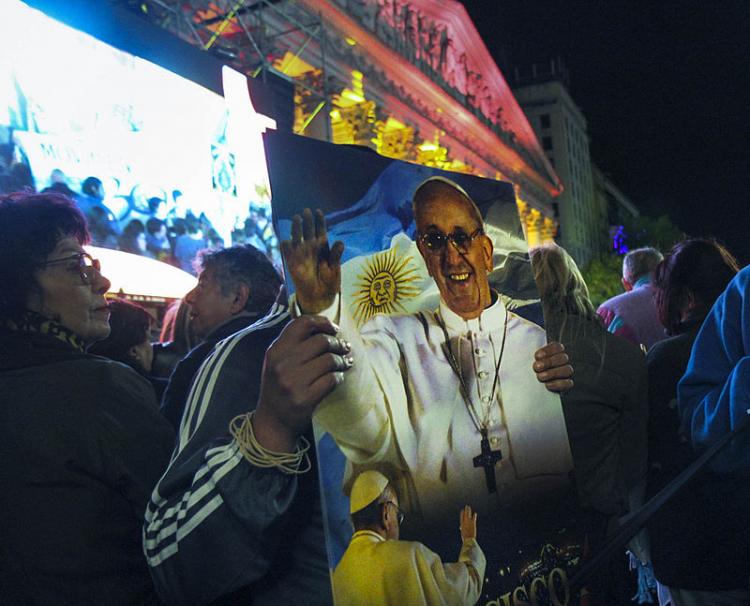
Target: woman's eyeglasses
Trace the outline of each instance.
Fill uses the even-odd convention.
[[[77,264],[76,268],[84,285],[91,285],[95,278],[95,272],[101,272],[101,265],[99,260],[95,259],[85,252],[81,252],[64,258],[49,260],[40,264],[41,267],[45,267],[58,264],[75,262]]]

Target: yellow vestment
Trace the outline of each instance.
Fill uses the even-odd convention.
[[[480,595],[486,564],[485,556],[474,538],[464,541],[458,562],[443,564],[439,556],[420,543],[416,542],[383,539],[379,534],[368,530],[354,532],[351,542],[333,574],[334,599],[336,606],[406,605],[411,606],[427,605],[462,606],[475,604]]]

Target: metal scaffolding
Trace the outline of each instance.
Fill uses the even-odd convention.
[[[518,139],[516,123],[529,125],[515,103],[499,103],[495,112],[490,105],[497,98],[482,94],[482,64],[471,65],[465,60],[473,42],[466,39],[460,48],[450,42],[461,39],[461,31],[452,32],[450,23],[428,15],[423,29],[412,8],[399,18],[402,24],[412,18],[412,28],[380,20],[382,3],[371,0],[334,0],[321,5],[309,0],[110,0],[187,42],[217,56],[224,63],[253,78],[268,82],[269,73],[294,83],[294,132],[325,140],[379,146],[378,151],[388,156],[390,143],[380,139],[376,125],[386,124],[392,113],[414,137],[408,146],[410,156],[392,156],[452,170],[480,170],[487,174],[498,174],[521,185],[529,205],[546,210],[556,178],[540,147],[531,150]],[[338,12],[356,21],[369,14],[363,37],[399,56],[398,65],[409,64],[427,77],[429,82],[463,107],[463,125],[468,120],[477,128],[465,129],[443,111],[441,100],[429,105],[423,86],[419,95],[412,90],[413,79],[405,83],[393,65],[373,56],[370,48],[348,36],[340,21],[331,20],[331,14]],[[440,42],[438,58],[428,53],[433,47],[415,46],[414,32],[421,32],[420,42],[425,43],[425,33],[433,32],[436,43]],[[446,158],[424,158],[424,146],[437,148]],[[357,78],[361,81],[364,74],[369,84],[365,95],[355,91]],[[453,56],[452,71],[441,71],[444,56]],[[486,141],[495,134],[499,148],[508,152],[504,155]],[[353,106],[349,103],[354,95],[362,99]],[[518,157],[529,169],[518,168]],[[439,143],[442,136],[450,142],[444,146]],[[469,90],[469,76],[476,89]],[[483,132],[478,125],[482,125],[491,132]]]
[[[272,72],[281,77],[291,78],[273,67],[274,59],[289,53],[297,58],[305,52],[313,52],[317,57],[316,66],[323,74],[312,83],[299,78],[294,79],[295,86],[307,91],[316,110],[310,114],[309,121],[322,110],[326,116],[331,108],[331,77],[327,72],[328,41],[321,17],[293,0],[115,0],[127,9],[187,42],[215,55],[222,61],[248,76],[266,81],[267,75]],[[326,120],[326,139],[331,140],[330,121]]]

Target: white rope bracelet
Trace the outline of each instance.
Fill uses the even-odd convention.
[[[230,422],[229,431],[235,440],[242,455],[254,466],[262,468],[275,468],[286,474],[303,474],[311,469],[311,463],[308,454],[310,443],[303,435],[299,437],[294,453],[281,453],[268,450],[258,442],[253,430],[252,421],[254,411],[234,417]]]

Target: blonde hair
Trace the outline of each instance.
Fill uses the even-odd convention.
[[[530,249],[530,257],[541,300],[550,340],[565,341],[577,341],[582,339],[588,342],[599,357],[599,374],[604,366],[607,334],[599,317],[591,301],[588,288],[575,262],[565,249],[555,244],[548,244]],[[599,326],[602,330],[590,333],[585,324],[573,322],[572,327],[568,322],[569,316],[576,316],[587,320]],[[556,334],[549,333],[554,326]],[[599,338],[594,336],[599,331]]]
[[[159,339],[160,343],[165,343],[174,342],[179,350],[185,354],[191,350],[200,340],[195,337],[190,317],[190,307],[183,299],[179,299],[171,304],[165,313]]]
[[[574,260],[563,248],[555,244],[546,244],[529,250],[535,278],[544,310],[546,316],[550,313],[574,314],[592,320],[597,318],[596,310],[591,302],[588,288]]]

